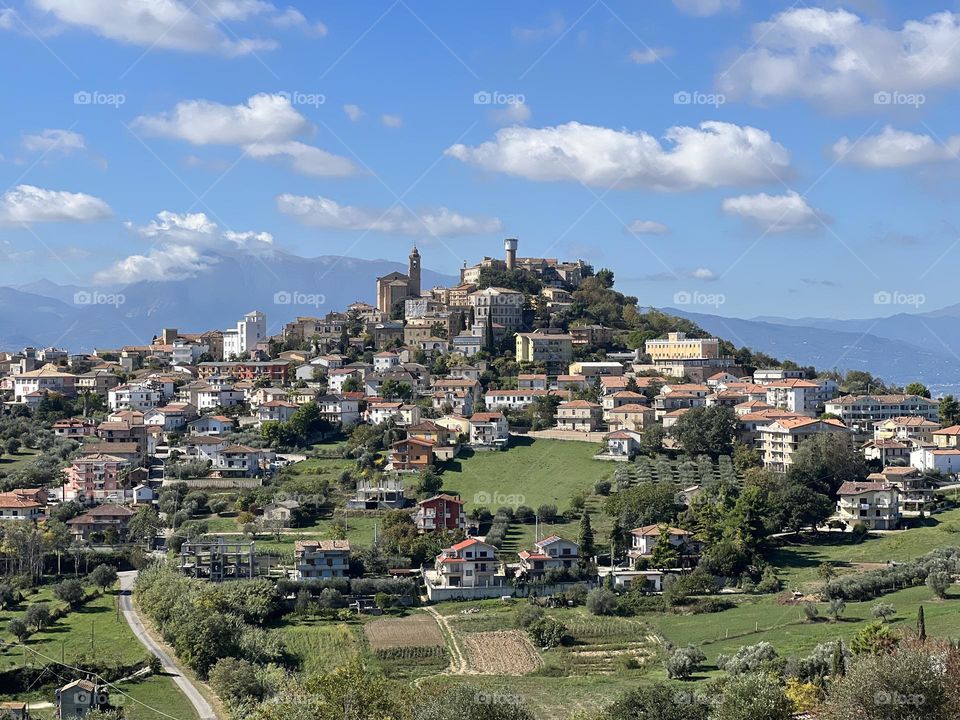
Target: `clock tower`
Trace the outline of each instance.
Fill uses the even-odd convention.
[[[417,297],[421,296],[421,257],[415,244],[409,256],[409,264],[408,275],[409,279],[408,290],[410,296]]]

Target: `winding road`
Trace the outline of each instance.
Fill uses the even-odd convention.
[[[178,662],[155,641],[148,633],[132,602],[132,588],[137,575],[136,571],[119,572],[121,592],[120,597],[120,608],[133,633],[146,648],[160,659],[164,672],[168,673],[193,706],[200,720],[218,720],[213,708],[189,678],[185,676]]]

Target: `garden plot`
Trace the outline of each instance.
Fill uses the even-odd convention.
[[[541,666],[542,662],[538,653],[522,631],[510,630],[508,631],[478,632],[466,634],[462,637],[466,652],[469,673],[500,675],[522,675],[532,672]]]

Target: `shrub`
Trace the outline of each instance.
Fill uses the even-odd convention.
[[[705,654],[697,647],[691,645],[685,648],[679,648],[675,650],[665,662],[665,668],[670,679],[677,679],[684,680],[688,679],[699,669],[701,665],[706,659]]]
[[[85,595],[82,584],[77,580],[73,579],[69,579],[61,582],[54,587],[53,592],[54,596],[58,599],[68,603],[71,607],[75,607],[83,602]]]
[[[209,675],[210,684],[216,694],[228,703],[237,703],[251,698],[258,699],[263,695],[263,687],[258,677],[256,667],[248,661],[234,658],[228,657],[219,660],[211,669]]]
[[[810,622],[816,622],[819,618],[819,611],[816,604],[810,602],[806,602],[803,607],[804,612],[806,619]]]
[[[764,669],[776,667],[779,662],[779,657],[772,645],[767,642],[761,642],[751,646],[742,646],[734,655],[719,655],[717,661],[717,666],[733,675],[737,675],[749,673]]]
[[[600,480],[595,483],[594,490],[595,494],[602,496],[608,496],[611,491],[611,483],[606,480]]]
[[[523,629],[527,629],[535,622],[540,620],[544,617],[545,613],[543,609],[531,604],[521,606],[517,612],[515,618],[515,623],[518,628]]]
[[[926,579],[926,584],[934,593],[937,597],[942,599],[946,597],[947,591],[952,583],[952,578],[950,574],[944,571],[934,571],[929,574]]]
[[[7,625],[7,631],[20,642],[22,642],[29,636],[30,632],[27,624],[22,618],[12,618]]]
[[[527,629],[532,639],[537,646],[549,649],[565,643],[569,638],[567,627],[562,623],[550,617],[543,617],[529,625]]]
[[[616,594],[605,588],[596,588],[587,594],[586,605],[589,612],[595,615],[612,615],[616,612],[618,601]]]

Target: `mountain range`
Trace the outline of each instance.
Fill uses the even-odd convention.
[[[216,253],[210,268],[189,278],[166,281],[145,281],[110,288],[60,285],[44,280],[16,287],[0,287],[0,348],[13,350],[29,345],[41,347],[54,346],[79,351],[149,343],[165,326],[192,332],[233,327],[245,313],[259,309],[267,315],[269,333],[281,332],[283,324],[299,316],[320,316],[359,300],[374,302],[376,278],[394,271],[406,272],[406,266],[396,262],[335,256],[305,258],[274,250],[268,256],[244,253]],[[426,288],[456,284],[457,278],[423,269],[422,285]]]
[[[960,304],[924,313],[899,313],[889,316],[863,319],[791,318],[764,316],[745,319],[693,312],[682,308],[665,308],[664,311],[691,320],[710,333],[729,340],[738,346],[746,346],[781,359],[790,359],[802,365],[812,365],[823,370],[865,370],[886,381],[902,385],[914,381],[924,382],[934,393],[956,393],[960,387]]]
[[[145,281],[109,288],[59,285],[46,279],[15,287],[0,287],[0,348],[11,350],[30,345],[63,347],[78,351],[149,343],[165,326],[189,332],[231,327],[246,313],[257,308],[267,314],[269,333],[279,333],[285,323],[300,315],[322,315],[358,300],[374,301],[376,278],[394,271],[406,272],[406,266],[392,261],[333,256],[307,258],[272,250],[268,255],[222,252],[215,254],[209,268],[191,277],[166,281]],[[928,312],[902,313],[868,319],[788,318],[763,315],[747,319],[693,312],[683,308],[663,308],[667,312],[691,320],[710,333],[751,349],[821,369],[866,370],[886,381],[901,384],[919,380],[938,393],[960,391],[960,304]],[[424,269],[421,282],[424,288],[454,285],[458,279]]]

